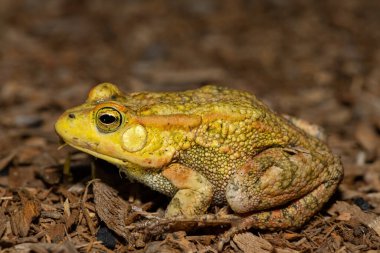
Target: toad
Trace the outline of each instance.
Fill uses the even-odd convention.
[[[343,170],[339,158],[331,152],[322,139],[319,131],[304,121],[282,116],[274,112],[250,93],[223,87],[209,85],[198,89],[179,92],[141,92],[125,94],[114,85],[109,83],[102,83],[91,90],[85,103],[66,111],[57,121],[55,127],[58,134],[66,143],[75,148],[116,165],[130,178],[148,186],[172,198],[165,212],[166,218],[187,217],[196,217],[206,213],[209,207],[214,205],[230,207],[234,213],[245,218],[239,229],[253,228],[272,229],[298,228],[317,212],[334,192],[343,175]]]

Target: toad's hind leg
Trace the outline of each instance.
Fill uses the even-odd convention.
[[[268,229],[275,228],[288,228],[300,226],[312,215],[317,212],[333,193],[342,176],[342,171],[339,159],[323,149],[313,153],[300,149],[291,150],[280,148],[272,148],[262,152],[258,155],[254,157],[243,166],[236,173],[231,179],[226,189],[226,198],[229,205],[236,213],[246,213],[258,212],[249,218],[252,222],[251,227],[264,228]],[[262,211],[265,210],[276,210],[277,211]]]
[[[247,230],[251,228],[271,229],[286,228],[294,228],[299,227],[303,224],[319,210],[326,201],[326,196],[331,196],[338,184],[340,180],[331,180],[323,183],[311,192],[305,196],[292,202],[286,206],[276,209],[254,213],[233,224],[230,229],[223,234],[219,239],[218,246],[219,250],[223,247],[224,243],[228,242],[233,235],[241,231]]]

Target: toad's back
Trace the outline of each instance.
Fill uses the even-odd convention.
[[[192,114],[196,113],[203,114],[208,112],[213,107],[227,113],[235,112],[238,113],[244,109],[248,110],[257,107],[263,107],[265,106],[252,95],[246,92],[215,86],[209,85],[198,89],[179,92],[150,92],[132,93],[125,97],[121,97],[122,101],[121,102],[133,110],[142,115],[171,115],[176,113],[181,114]]]
[[[201,116],[202,122],[197,128],[193,130],[196,135],[195,142],[198,145],[207,148],[218,147],[218,151],[231,156],[231,158],[240,158],[246,155],[252,156],[258,151],[265,149],[272,146],[312,146],[319,141],[306,135],[303,131],[296,127],[291,123],[272,111],[253,95],[243,91],[236,90],[215,86],[209,85],[198,89],[179,92],[151,92],[133,93],[119,98],[123,104],[132,110],[139,116],[159,115],[160,116],[171,115],[169,116],[178,115]]]

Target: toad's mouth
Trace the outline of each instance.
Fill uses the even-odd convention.
[[[122,165],[126,165],[127,162],[112,156],[103,154],[98,152],[93,149],[91,145],[86,145],[90,147],[87,148],[83,146],[86,146],[84,145],[78,145],[71,142],[66,141],[63,139],[62,139],[65,145],[68,145],[76,149],[93,156],[97,158],[101,159],[113,164]]]

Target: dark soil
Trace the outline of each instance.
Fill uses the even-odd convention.
[[[278,0],[244,1],[189,0],[181,1],[99,1],[54,0],[50,1],[6,0],[0,2],[0,186],[0,249],[9,252],[124,252],[128,251],[151,252],[216,252],[214,247],[218,236],[226,230],[225,226],[194,228],[187,231],[168,231],[164,229],[159,233],[142,229],[148,212],[162,212],[168,202],[167,198],[122,177],[114,167],[67,147],[59,150],[59,141],[54,131],[54,122],[64,110],[84,102],[91,87],[101,82],[113,82],[126,92],[141,91],[185,90],[212,83],[249,91],[255,94],[278,112],[292,115],[320,125],[328,132],[328,142],[333,151],[341,157],[345,170],[345,177],[334,197],[325,208],[301,229],[294,231],[250,231],[236,236],[224,245],[223,252],[379,252],[380,246],[380,2],[352,0],[340,1],[282,1]],[[96,201],[96,191],[101,195],[105,191],[120,209],[119,216],[129,225],[120,231],[98,212],[103,202]],[[97,181],[86,187],[94,175],[107,185]]]

